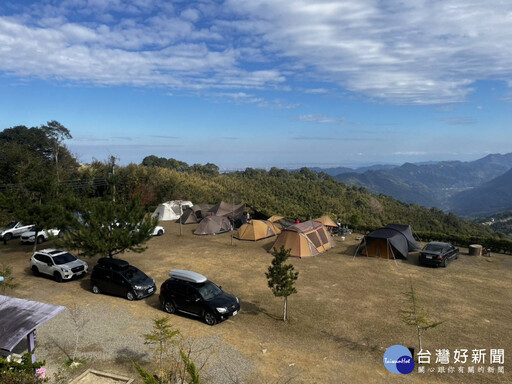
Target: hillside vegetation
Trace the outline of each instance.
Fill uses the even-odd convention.
[[[363,188],[344,185],[326,174],[314,172],[306,168],[292,172],[274,168],[268,171],[249,168],[244,171],[225,174],[215,174],[208,172],[172,169],[153,166],[131,165],[119,169],[119,177],[123,184],[120,190],[127,194],[140,190],[145,190],[145,204],[152,206],[169,199],[185,198],[197,203],[216,203],[221,200],[248,203],[257,210],[269,215],[277,214],[291,218],[297,217],[303,220],[329,213],[333,218],[340,217],[343,223],[358,228],[367,229],[376,228],[392,222],[411,224],[416,231],[449,233],[456,235],[493,236],[493,232],[487,227],[463,220],[452,214],[446,214],[435,208],[429,209],[415,205],[406,204],[387,196],[374,194]]]
[[[217,203],[222,200],[235,203],[246,202],[255,209],[268,215],[278,214],[290,218],[308,219],[327,214],[334,219],[340,217],[343,223],[359,230],[371,230],[390,223],[410,224],[418,234],[424,234],[425,238],[449,235],[462,241],[472,238],[496,238],[500,237],[487,226],[464,220],[453,214],[446,214],[436,208],[426,208],[413,204],[406,204],[388,196],[374,194],[363,188],[354,186],[346,186],[327,174],[314,172],[306,168],[291,172],[276,168],[265,170],[248,168],[244,171],[220,175],[218,166],[210,163],[189,165],[181,161],[150,156],[146,157],[141,165],[117,166],[113,157],[106,162],[97,161],[80,166],[62,143],[63,139],[71,136],[68,130],[57,122],[51,122],[47,125],[29,128],[21,126],[7,129],[0,133],[0,140],[3,149],[0,164],[5,170],[0,181],[0,221],[17,219],[37,224],[42,227],[57,226],[63,228],[73,224],[72,212],[79,211],[87,200],[107,195],[115,195],[117,200],[122,201],[140,195],[141,204],[150,212],[160,202],[179,198],[191,200],[196,203]],[[16,156],[17,151],[23,151],[24,156]]]

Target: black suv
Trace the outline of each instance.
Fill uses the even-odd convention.
[[[100,258],[97,265],[93,269],[91,276],[91,282],[92,292],[96,294],[102,292],[124,297],[129,300],[140,299],[151,295],[156,292],[156,288],[155,281],[144,273],[124,260],[108,258]]]
[[[240,303],[237,297],[225,292],[219,287],[202,275],[194,272],[182,270],[173,270],[170,274],[171,278],[167,280],[162,284],[159,297],[161,305],[165,311],[172,314],[178,311],[203,318],[207,324],[213,326],[218,322],[231,316],[235,316],[240,309]]]

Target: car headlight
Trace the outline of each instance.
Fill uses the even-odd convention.
[[[223,307],[217,307],[216,309],[219,313],[223,314],[227,312],[227,308]]]
[[[239,303],[239,299],[240,298],[236,297],[235,296],[237,303]]]
[[[135,285],[132,287],[136,290],[143,290],[144,288],[144,287],[139,285]]]
[[[70,269],[64,267],[60,267],[61,271],[67,273],[71,272],[70,271]]]

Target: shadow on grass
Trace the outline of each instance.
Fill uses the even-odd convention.
[[[259,304],[257,301],[253,303],[251,302],[246,301],[242,301],[241,304],[241,311],[242,311],[246,314],[255,316],[261,313],[275,320],[281,320],[282,318],[281,316],[277,316],[269,313],[258,305]]]
[[[347,337],[332,334],[328,331],[322,330],[320,333],[332,341],[336,342],[339,345],[345,348],[356,351],[362,351],[369,352],[373,353],[380,352],[382,348],[378,345],[372,344],[370,339],[366,338],[361,342],[357,342]]]
[[[266,252],[270,252],[272,247],[274,243],[275,242],[270,242],[265,244],[260,247],[266,251]]]
[[[136,351],[131,349],[126,348],[122,348],[122,349],[117,350],[115,360],[116,364],[120,364],[128,362],[137,362],[139,363],[148,359],[146,358],[149,356],[147,352]]]

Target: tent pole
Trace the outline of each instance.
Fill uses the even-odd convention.
[[[394,253],[392,250],[391,245],[390,247],[389,242],[388,240],[388,245],[391,252],[393,256],[394,261],[396,266],[398,266]]]
[[[361,243],[360,243],[357,248],[354,255],[353,254],[353,258],[354,260],[357,255],[361,245]]]

